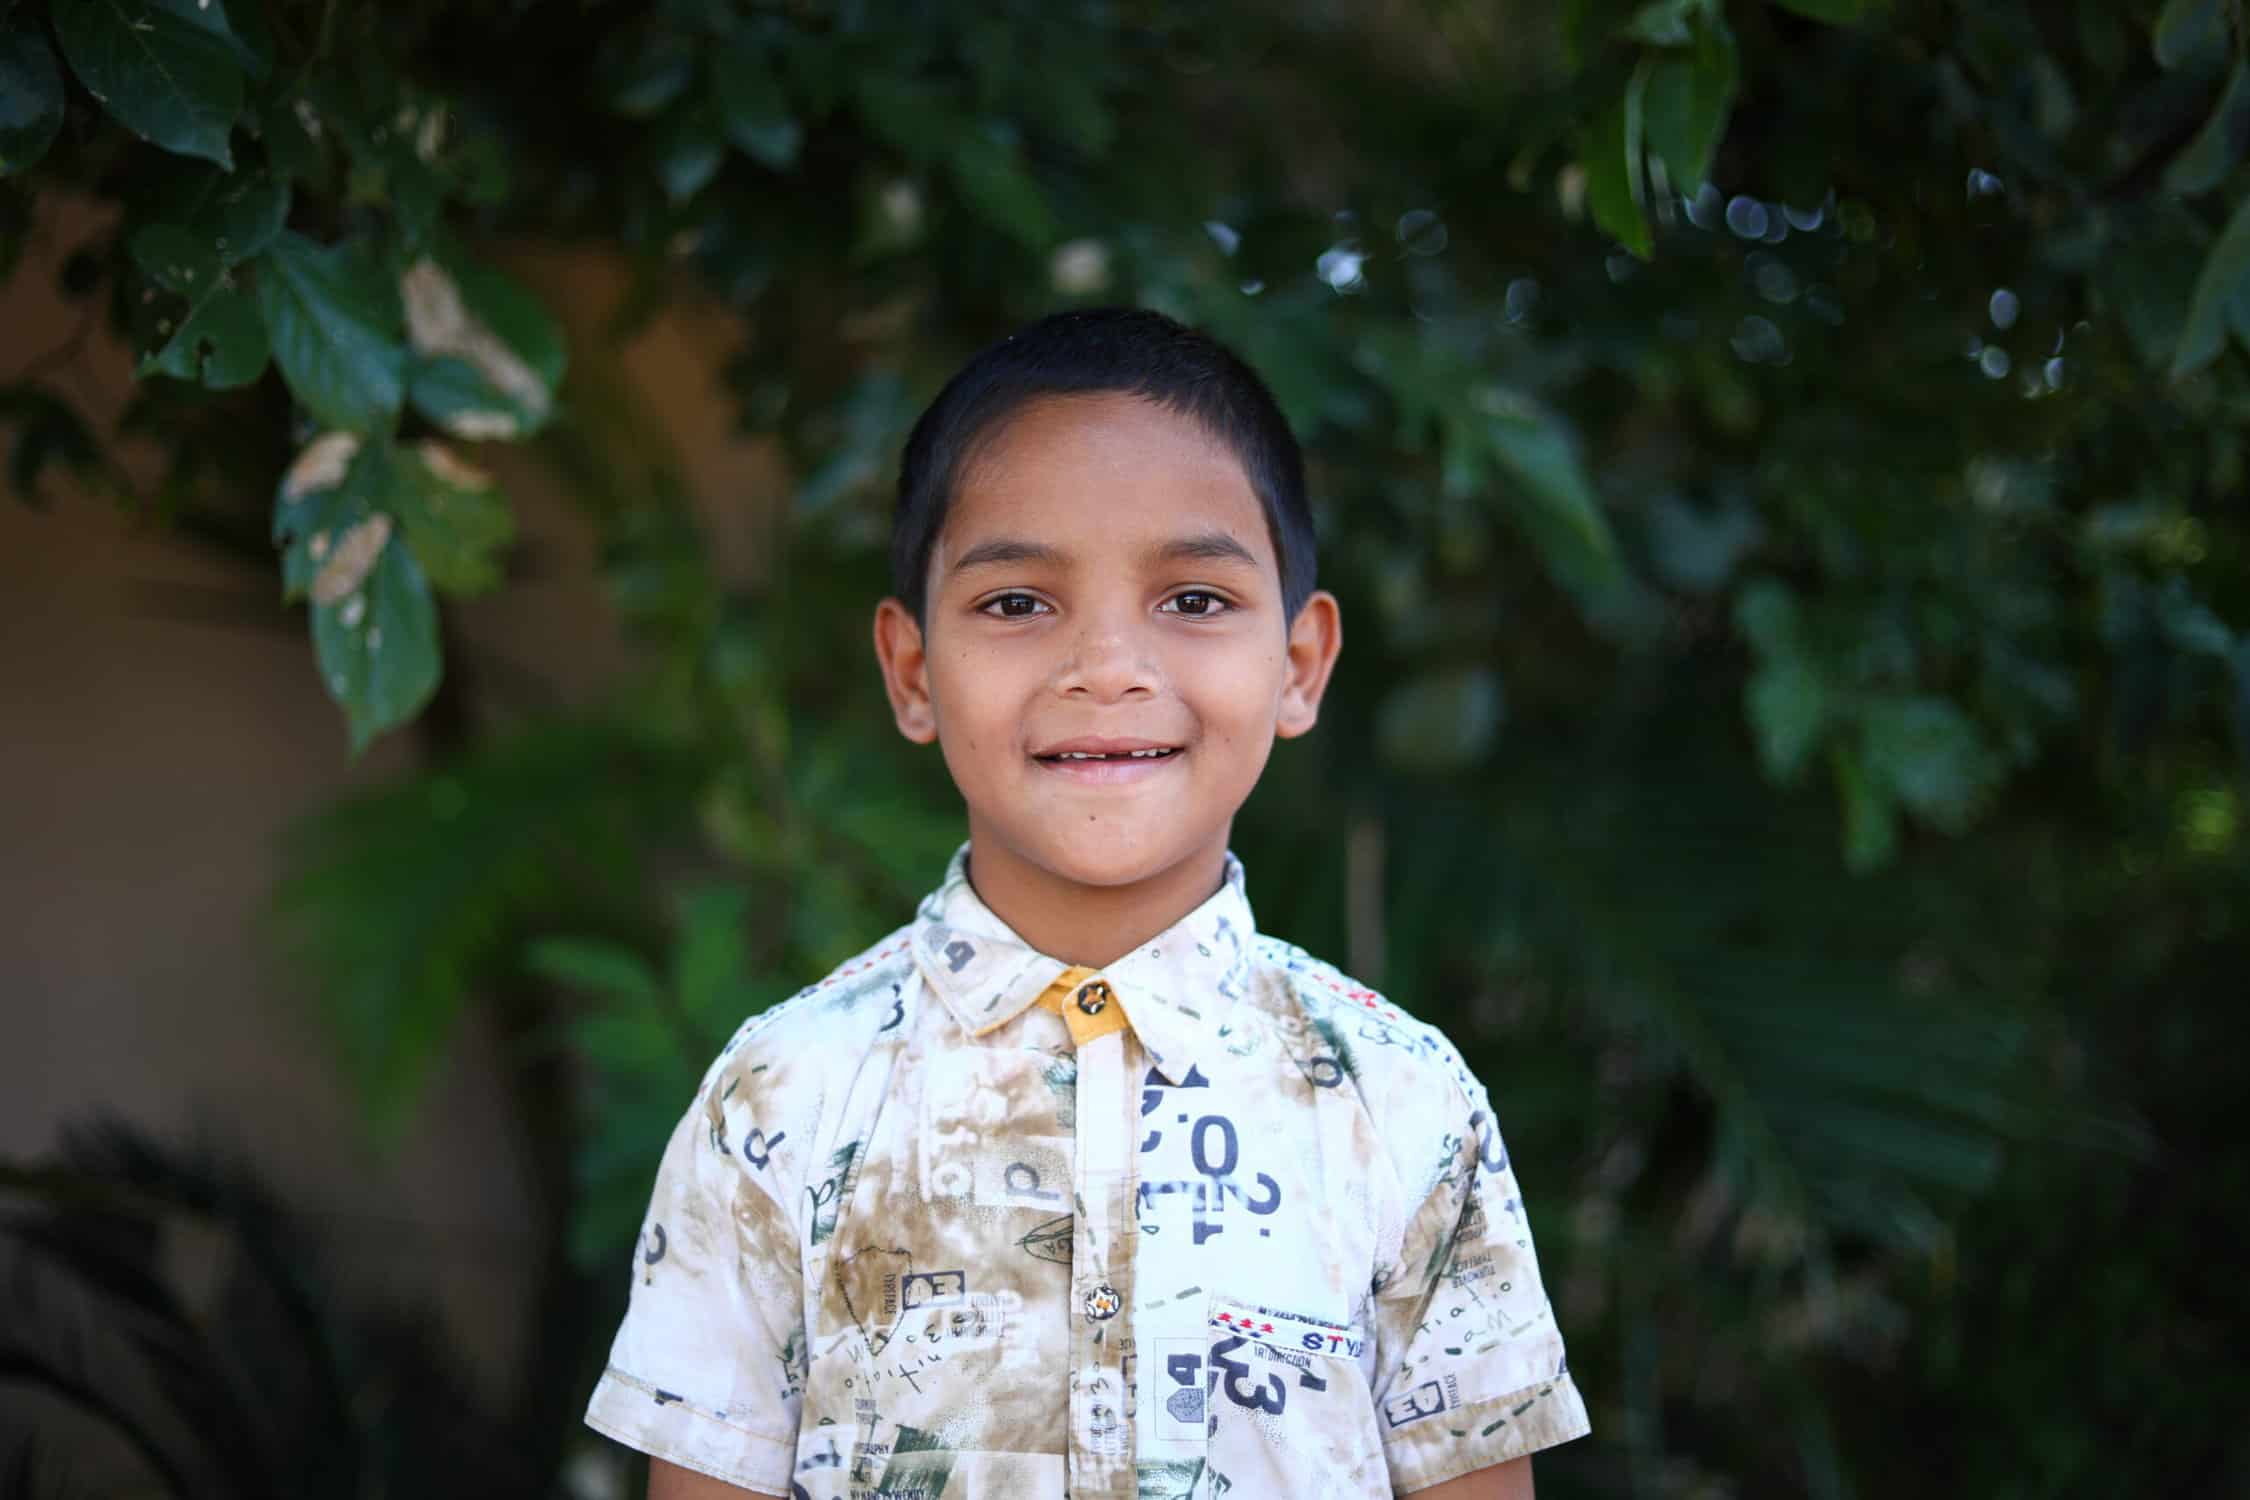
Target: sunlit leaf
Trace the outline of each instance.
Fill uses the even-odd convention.
[[[562,330],[539,300],[508,276],[443,243],[407,268],[399,283],[410,343],[418,358],[410,377],[410,396],[419,411],[457,436],[473,439],[527,435],[541,428],[553,412],[555,391],[568,361]]]

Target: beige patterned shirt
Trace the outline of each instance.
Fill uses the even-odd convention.
[[[913,923],[741,1029],[712,1066],[665,1150],[632,1274],[631,1303],[586,1420],[628,1446],[751,1489],[813,1500],[1015,1500],[1019,1497],[1371,1497],[1411,1491],[1574,1438],[1590,1429],[1542,1286],[1524,1206],[1483,1088],[1440,1032],[1292,946],[1257,934],[1233,856],[1220,892],[1159,937],[1097,973],[1039,955],[989,911],[968,883],[965,847]]]

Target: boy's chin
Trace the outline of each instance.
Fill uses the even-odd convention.
[[[1011,838],[996,828],[983,829],[987,839],[996,838],[1007,845],[1012,856],[1061,884],[1099,888],[1126,887],[1160,876],[1181,862],[1225,841],[1224,827],[1198,835],[1192,830],[1169,831],[1161,837],[1089,826],[1081,831],[1059,835],[1052,829],[1041,829],[1028,838]]]

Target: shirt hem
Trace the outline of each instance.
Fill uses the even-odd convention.
[[[753,1432],[719,1415],[672,1397],[657,1405],[658,1388],[611,1366],[597,1383],[582,1420],[588,1427],[633,1450],[763,1495],[788,1496],[795,1464],[795,1443]]]
[[[1436,1451],[1437,1462],[1415,1463],[1410,1455],[1402,1465],[1396,1448],[1386,1452],[1391,1464],[1391,1488],[1394,1496],[1410,1495],[1473,1472],[1524,1457],[1591,1434],[1591,1424],[1572,1378],[1567,1373],[1445,1415],[1454,1427],[1476,1419],[1478,1413],[1495,1409],[1504,1410],[1528,1397],[1540,1400],[1543,1408],[1532,1421],[1509,1421],[1494,1436],[1471,1436]],[[1436,1447],[1434,1431],[1409,1437],[1406,1443]],[[1444,1419],[1432,1419],[1431,1426],[1442,1432]]]

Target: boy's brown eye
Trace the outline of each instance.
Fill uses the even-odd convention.
[[[1031,595],[1019,593],[1007,593],[988,601],[982,607],[985,612],[993,614],[1001,618],[1016,619],[1028,618],[1037,612],[1040,607],[1040,601]]]
[[[1226,608],[1225,602],[1210,592],[1188,591],[1174,596],[1169,602],[1173,611],[1188,617],[1205,618],[1221,612]]]

